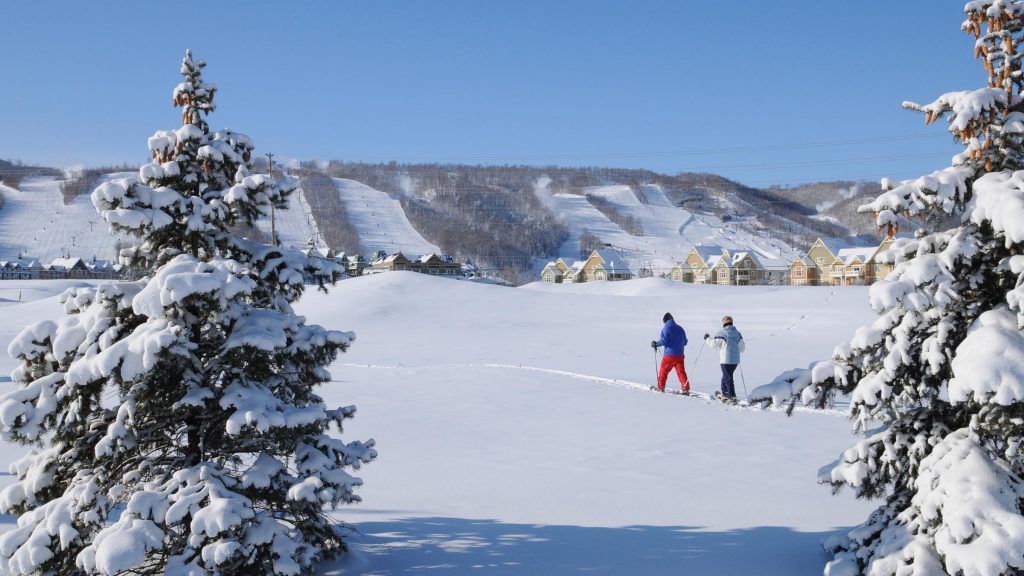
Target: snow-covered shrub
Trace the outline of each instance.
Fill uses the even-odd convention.
[[[831,361],[814,365],[814,370],[790,373],[755,393],[764,401],[785,402],[787,394],[811,405],[826,406],[839,394],[850,397],[850,414],[860,439],[820,472],[820,480],[837,490],[848,486],[860,497],[885,499],[867,522],[826,545],[835,557],[824,570],[827,575],[990,576],[1024,573],[1024,305],[1024,104],[1020,43],[1024,38],[1024,0],[978,0],[967,3],[963,29],[975,38],[975,52],[989,75],[986,87],[946,94],[926,106],[907,102],[904,107],[924,113],[927,124],[945,117],[952,135],[966,147],[949,167],[920,178],[898,183],[883,181],[883,193],[860,210],[877,214],[878,225],[893,227],[901,215],[920,222],[954,221],[952,229],[919,229],[915,238],[897,240],[887,256],[896,264],[893,272],[870,289],[870,304],[879,316],[874,323],[858,330],[850,342],[837,348]]]
[[[180,69],[186,80],[173,90],[174,104],[183,108],[183,124],[178,130],[157,132],[149,141],[154,162],[141,167],[138,177],[108,181],[92,192],[92,201],[113,230],[137,235],[142,243],[122,252],[122,262],[149,272],[143,280],[72,289],[62,296],[66,317],[32,324],[10,343],[9,353],[22,362],[12,375],[19,389],[0,398],[0,435],[37,448],[11,467],[18,480],[0,492],[0,509],[18,516],[17,527],[0,536],[0,572],[7,574],[165,574],[173,576],[208,574],[308,575],[317,560],[345,547],[325,509],[360,500],[353,490],[362,482],[348,472],[375,458],[373,441],[344,443],[328,432],[354,415],[354,406],[329,409],[313,389],[331,378],[326,367],[351,344],[355,335],[306,324],[291,308],[304,289],[303,277],[315,278],[321,288],[340,274],[327,261],[236,237],[228,230],[265,215],[272,205],[282,209],[294,186],[265,175],[248,173],[252,141],[228,130],[211,133],[203,116],[213,111],[214,87],[201,80],[202,63],[187,53]]]

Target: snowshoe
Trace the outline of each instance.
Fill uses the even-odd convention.
[[[734,397],[730,397],[725,395],[720,392],[715,392],[714,399],[725,404],[732,405],[736,405],[738,400]]]

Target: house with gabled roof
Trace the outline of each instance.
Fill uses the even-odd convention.
[[[790,266],[790,284],[795,286],[808,285],[818,285],[819,281],[819,270],[812,259],[805,255],[795,257]]]
[[[795,285],[828,285],[832,286],[855,285],[869,285],[888,274],[892,269],[892,265],[878,262],[877,257],[889,249],[896,238],[890,236],[875,246],[854,239],[818,238],[805,256],[794,259],[790,266],[791,283]]]
[[[633,278],[633,273],[617,254],[609,250],[595,250],[584,260],[577,260],[570,265],[560,258],[553,262],[549,262],[541,272],[541,280],[546,282],[561,283],[575,283],[607,280],[611,281],[626,280]]]
[[[421,256],[412,262],[411,269],[413,271],[431,275],[455,276],[461,272],[461,265],[451,256],[429,253]]]
[[[548,263],[541,272],[541,279],[543,282],[558,283],[563,283],[566,272],[571,268],[561,257],[555,261]]]
[[[81,258],[60,258],[52,260],[48,267],[52,278],[81,279],[86,279],[92,276],[90,269]]]
[[[378,254],[378,257],[371,263],[371,268],[376,271],[407,271],[412,269],[412,261],[400,252],[393,254]]]
[[[627,280],[633,278],[633,273],[619,256],[619,255],[609,250],[594,250],[591,254],[585,261],[582,269],[587,281],[610,280],[608,281]]]
[[[670,272],[670,278],[677,281],[700,284],[713,283],[716,281],[711,277],[712,259],[717,263],[717,258],[729,252],[725,249],[716,245],[707,245],[699,244],[691,248],[684,261],[677,264]]]
[[[765,282],[765,268],[753,250],[735,249],[731,250],[715,245],[706,245],[698,244],[692,248],[684,261],[677,264],[671,269],[669,276],[672,280],[700,284],[745,285],[761,284]]]
[[[765,269],[755,253],[751,251],[735,251],[730,254],[732,275],[731,282],[734,285],[746,286],[764,284]]]

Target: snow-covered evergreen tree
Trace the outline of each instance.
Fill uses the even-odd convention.
[[[975,52],[988,74],[987,87],[945,94],[926,106],[907,102],[904,107],[922,112],[927,123],[945,118],[954,137],[966,147],[946,169],[903,183],[883,182],[885,191],[861,211],[877,213],[879,226],[893,228],[900,213],[933,223],[953,218],[957,226],[947,230],[920,230],[913,239],[898,239],[889,254],[896,264],[894,272],[870,289],[870,303],[879,316],[873,324],[858,330],[850,343],[839,347],[830,361],[784,375],[754,395],[779,400],[788,392],[798,393],[805,402],[824,407],[838,394],[850,395],[850,414],[861,438],[832,464],[821,469],[820,480],[838,489],[849,486],[860,497],[885,499],[867,522],[827,544],[834,556],[825,569],[826,575],[989,576],[1024,573],[1024,244],[1024,105],[1020,48],[1024,27],[1024,2],[1017,0],[978,0],[967,3],[963,28],[976,42]]]
[[[328,409],[313,389],[331,378],[326,368],[353,341],[354,335],[309,325],[291,309],[304,290],[303,278],[314,278],[321,288],[340,274],[330,262],[233,236],[229,229],[267,215],[272,204],[281,209],[295,186],[248,170],[253,143],[243,135],[226,130],[211,133],[204,117],[214,110],[215,87],[202,81],[203,63],[187,53],[180,69],[185,78],[173,91],[173,104],[183,109],[180,129],[158,132],[148,140],[154,162],[141,167],[139,177],[106,182],[92,193],[93,202],[113,230],[139,236],[140,246],[122,252],[122,260],[148,273],[142,280],[68,291],[62,298],[67,317],[28,326],[10,345],[9,352],[22,362],[13,375],[19,388],[0,399],[0,429],[4,437],[39,447],[12,467],[18,480],[0,494],[0,508],[19,517],[16,528],[0,536],[0,572],[14,574],[294,575],[311,573],[315,561],[345,547],[325,509],[360,500],[353,490],[362,482],[348,472],[375,458],[372,441],[344,443],[328,431],[354,415],[354,407]]]

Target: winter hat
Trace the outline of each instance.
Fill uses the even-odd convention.
[[[667,311],[663,317],[663,323],[673,319],[673,316],[669,313]]]

